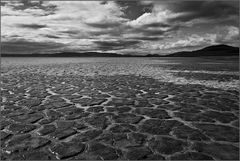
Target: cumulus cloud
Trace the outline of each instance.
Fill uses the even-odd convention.
[[[123,17],[128,19],[130,20],[134,20],[141,16],[142,15],[146,13],[151,13],[153,8],[153,4],[151,3],[142,3],[142,1],[123,1],[119,0],[121,1],[116,1],[117,4],[123,9],[124,15],[122,15]]]
[[[189,36],[188,36],[180,40],[170,43],[165,44],[165,46],[159,46],[160,49],[180,49],[190,47],[202,46],[207,45],[212,45],[216,43],[215,41],[216,39],[216,35],[212,34],[206,34],[199,36],[201,35],[194,34]]]
[[[221,43],[229,43],[229,44],[237,46],[239,41],[239,28],[234,26],[223,26],[221,27],[216,27],[217,32],[218,31],[216,35],[216,42]]]
[[[159,54],[168,52],[172,52],[184,49],[191,50],[214,44],[222,43],[236,46],[239,39],[239,32],[238,28],[239,20],[239,1],[220,1],[213,0],[211,1],[204,0],[198,1],[121,1],[33,1],[24,0],[18,1],[1,3],[1,13],[2,17],[1,30],[1,38],[5,45],[4,50],[14,52],[19,52],[28,50],[33,52],[38,51],[44,52],[57,50],[62,51],[68,50],[75,51],[107,51],[125,53],[155,53]],[[31,47],[26,47],[28,43]],[[22,44],[23,48],[19,49]],[[36,50],[32,50],[35,46]]]

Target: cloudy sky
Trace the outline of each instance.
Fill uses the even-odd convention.
[[[214,0],[198,1],[200,0],[184,1],[176,0],[140,1],[127,1],[129,2],[120,1],[32,1],[25,0],[12,2],[1,2],[1,41],[2,53],[50,53],[63,51],[86,52],[84,51],[114,52],[124,54],[163,54],[185,50],[193,50],[215,44],[225,44],[238,46],[239,40],[239,0],[234,0],[218,1]]]

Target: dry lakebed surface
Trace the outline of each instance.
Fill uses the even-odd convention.
[[[55,160],[59,159],[76,160],[239,160],[239,62],[237,57],[222,58],[218,57],[204,57],[202,58],[2,58],[1,65],[1,160]]]

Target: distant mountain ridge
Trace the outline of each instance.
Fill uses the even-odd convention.
[[[40,53],[32,54],[3,54],[2,57],[6,57],[10,55],[12,57],[18,57],[20,55],[22,57],[122,57],[125,55],[122,55],[114,53],[109,53],[93,52],[86,52],[82,53],[74,52],[59,52],[61,53],[45,54],[38,54]]]
[[[227,45],[226,45],[220,44],[222,45],[217,45],[209,46],[199,50],[191,51],[186,51],[178,52],[171,54],[167,55],[170,57],[192,57],[209,56],[239,56],[239,49],[238,47],[234,47]]]
[[[151,54],[145,55],[125,55],[114,53],[109,53],[91,52],[78,53],[76,52],[64,52],[49,54],[5,54],[1,54],[2,57],[192,57],[211,56],[239,56],[239,48],[221,44],[222,45],[217,45],[209,46],[199,50],[191,51],[183,51],[170,54],[166,55]]]

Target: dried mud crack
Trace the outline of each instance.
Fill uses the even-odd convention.
[[[2,98],[1,103],[1,160],[54,160],[58,159],[81,160],[185,160],[239,160],[239,109],[238,105],[239,95],[237,90],[226,90],[191,84],[186,85],[164,82],[150,77],[131,75],[97,75],[91,76],[35,73],[27,70],[15,74],[2,72],[1,87]]]

